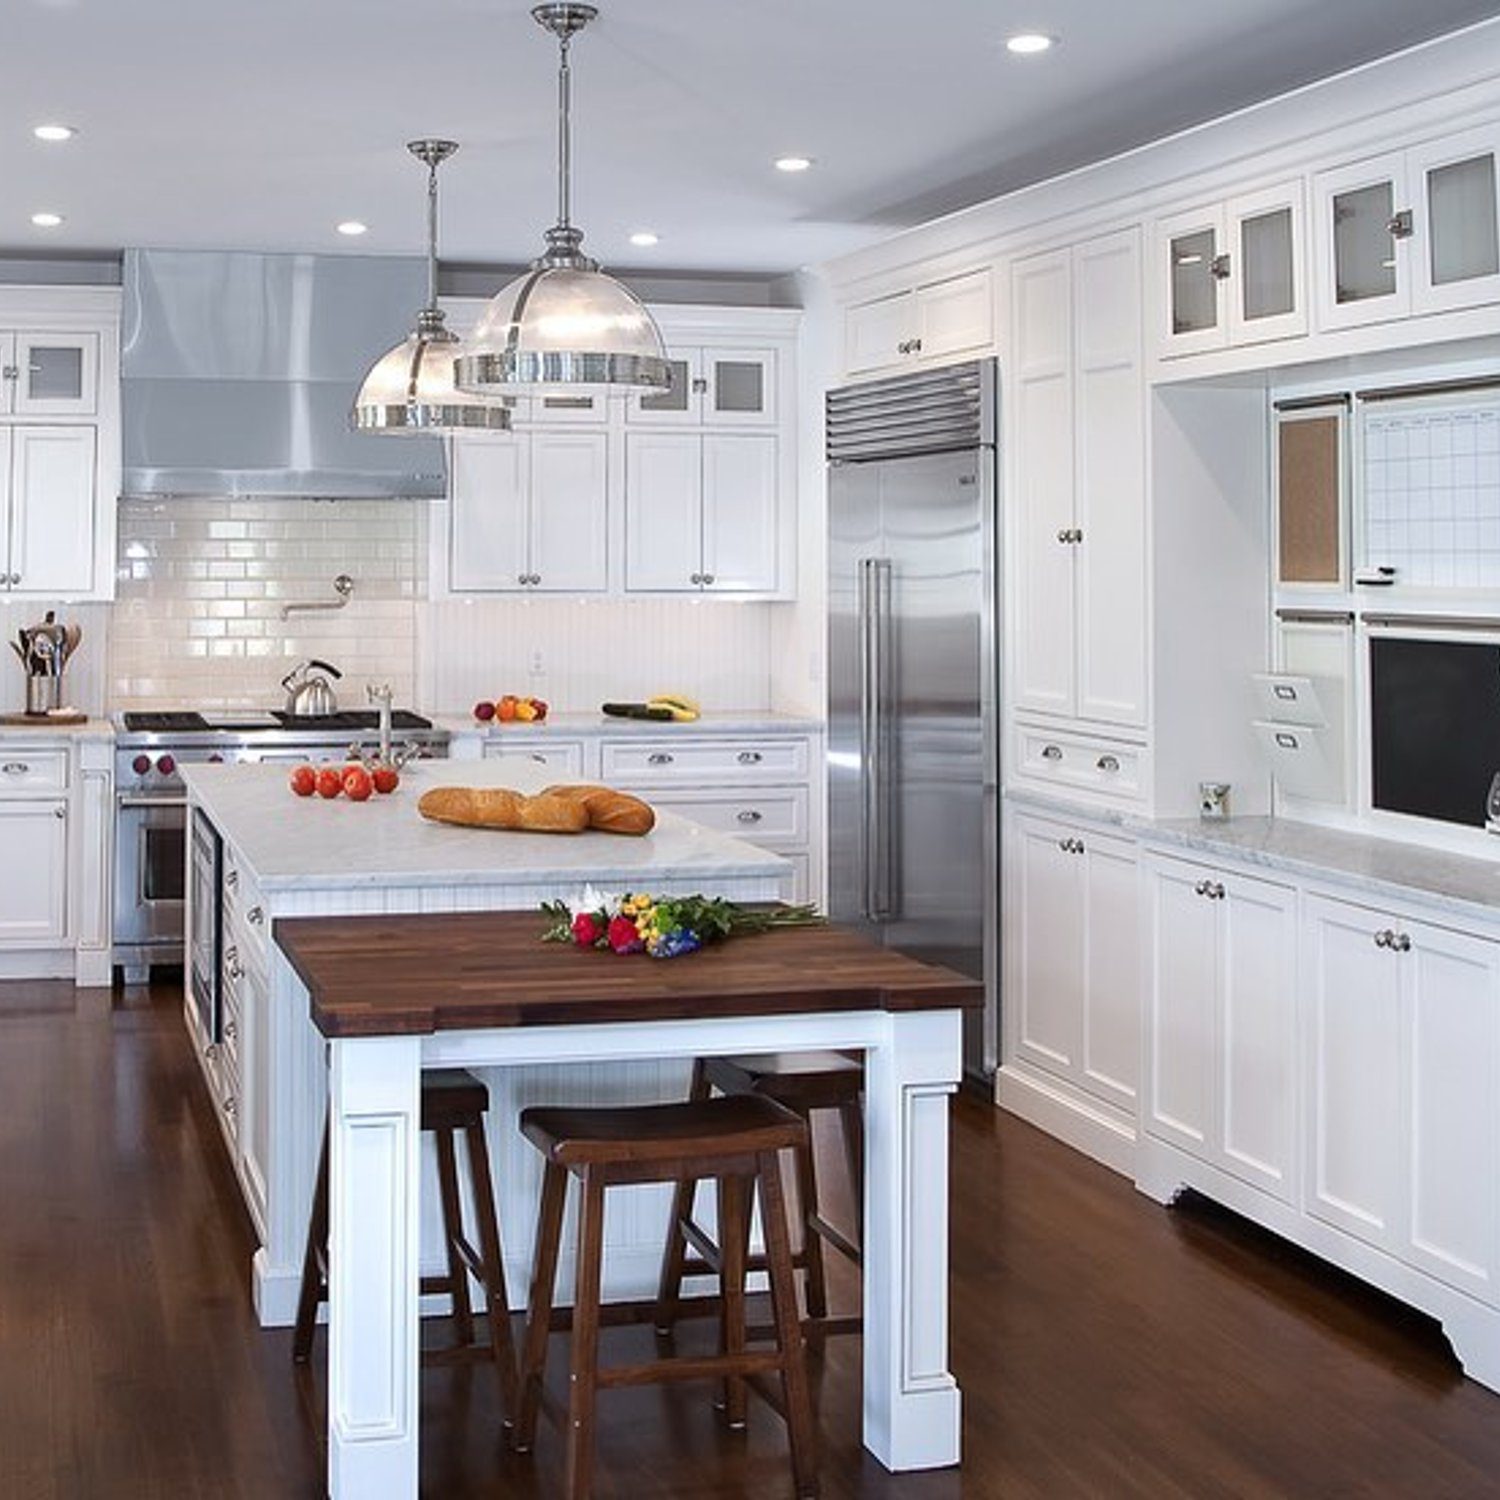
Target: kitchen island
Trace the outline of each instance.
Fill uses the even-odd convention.
[[[187,917],[185,1017],[260,1244],[251,1269],[255,1304],[262,1326],[286,1326],[293,1321],[327,1090],[326,1046],[309,1019],[306,991],[270,937],[273,924],[284,917],[535,910],[543,900],[577,898],[585,885],[673,894],[700,892],[748,902],[786,896],[792,870],[786,859],[661,810],[653,833],[638,839],[591,833],[569,836],[463,829],[428,823],[416,811],[421,791],[438,784],[505,785],[530,793],[556,777],[544,767],[524,764],[420,762],[408,767],[395,794],[361,803],[293,797],[284,766],[185,766],[193,834]],[[617,1103],[682,1097],[688,1074],[685,1060],[644,1059],[495,1070],[485,1075],[491,1091],[489,1130],[508,1274],[517,1302],[523,1298],[538,1167],[512,1127],[515,1114],[529,1102]],[[608,1239],[612,1295],[639,1295],[653,1287],[661,1248],[659,1196],[643,1191],[623,1197]],[[427,1160],[422,1231],[423,1263],[435,1271],[443,1264],[432,1162]]]

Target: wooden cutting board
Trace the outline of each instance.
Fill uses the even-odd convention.
[[[0,725],[34,728],[65,727],[82,725],[88,722],[88,714],[76,711],[68,711],[37,715],[18,713],[0,715]]]

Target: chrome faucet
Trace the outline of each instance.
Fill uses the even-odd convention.
[[[381,761],[388,765],[392,764],[392,708],[393,690],[389,682],[379,685],[367,684],[367,699],[379,707],[379,756]]]

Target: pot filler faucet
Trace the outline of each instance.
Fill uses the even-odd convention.
[[[367,700],[378,707],[379,717],[378,723],[379,755],[382,762],[388,765],[392,763],[392,713],[393,691],[389,682],[379,685],[372,683],[367,685]]]

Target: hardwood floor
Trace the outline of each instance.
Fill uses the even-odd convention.
[[[1200,1200],[1167,1213],[1108,1172],[984,1104],[964,1098],[954,1111],[953,1364],[965,1392],[965,1464],[961,1472],[889,1476],[858,1445],[858,1340],[836,1339],[816,1372],[824,1496],[940,1500],[1048,1497],[1461,1497],[1500,1496],[1500,1399],[1461,1377],[1438,1332],[1424,1319]],[[310,1388],[293,1373],[289,1332],[261,1333],[247,1297],[250,1233],[168,989],[109,994],[49,983],[0,983],[0,1500],[187,1500],[191,1497],[299,1500],[321,1494],[320,1371]],[[761,1497],[791,1493],[782,1424],[753,1402],[748,1434],[728,1434],[714,1419],[708,1390],[686,1386],[607,1392],[600,1404],[597,1493],[602,1497]],[[558,1494],[562,1444],[545,1423],[534,1457],[501,1450],[493,1371],[464,1367],[423,1372],[423,1493],[448,1499]],[[650,1330],[630,1327],[605,1334],[605,1358],[650,1357]],[[549,1385],[562,1394],[564,1353],[554,1346]],[[529,1242],[532,1225],[504,1227]],[[701,1323],[683,1341],[709,1337]]]

